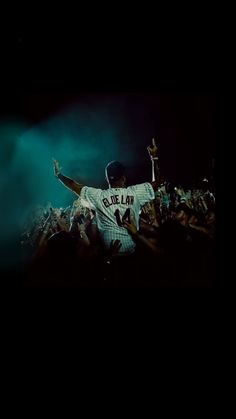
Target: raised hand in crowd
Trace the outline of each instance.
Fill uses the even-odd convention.
[[[163,249],[156,244],[151,240],[150,240],[144,236],[144,235],[139,232],[136,226],[133,214],[131,211],[130,219],[130,223],[126,222],[128,221],[123,221],[123,225],[137,242],[148,250],[152,253],[157,256],[163,254]]]
[[[118,240],[112,240],[110,246],[109,252],[110,256],[113,256],[119,253],[120,247],[121,249],[122,243],[119,241],[121,240],[116,239]]]
[[[79,232],[80,237],[82,240],[84,244],[84,245],[88,246],[90,245],[90,241],[87,235],[86,230],[86,225],[82,222],[84,221],[80,222],[80,220],[77,224]]]
[[[131,210],[130,215],[130,222],[129,222],[125,220],[123,220],[123,225],[128,231],[132,236],[134,236],[138,234],[138,230],[136,225],[133,212]]]
[[[157,220],[157,216],[155,206],[153,202],[152,203],[148,203],[142,208],[142,212],[144,216],[145,217],[142,217],[142,213],[140,218],[142,221],[143,222],[153,226],[158,227],[159,225]]]

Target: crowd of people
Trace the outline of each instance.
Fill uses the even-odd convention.
[[[180,185],[176,186],[166,182],[160,183],[154,192],[153,199],[140,207],[138,224],[132,209],[122,223],[122,228],[126,230],[136,245],[135,251],[127,256],[119,256],[122,245],[120,238],[110,240],[109,246],[104,246],[98,226],[98,218],[97,213],[91,205],[85,204],[80,195],[68,208],[53,208],[50,203],[45,207],[37,207],[30,215],[26,222],[24,232],[21,238],[22,255],[24,259],[25,285],[44,286],[114,287],[214,287],[215,247],[215,193],[207,179],[203,179],[199,187],[186,190]]]

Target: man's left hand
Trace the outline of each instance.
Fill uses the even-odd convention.
[[[147,147],[148,152],[150,157],[152,158],[157,157],[157,154],[158,148],[155,142],[155,140],[153,137],[152,141],[152,145]]]

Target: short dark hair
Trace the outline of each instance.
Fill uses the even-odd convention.
[[[120,162],[116,161],[112,161],[108,163],[105,169],[105,173],[108,180],[112,182],[119,180],[125,173],[125,168]]]

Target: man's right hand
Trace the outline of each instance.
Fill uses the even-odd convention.
[[[54,159],[53,160],[54,174],[57,178],[61,172],[61,168],[58,161]]]

